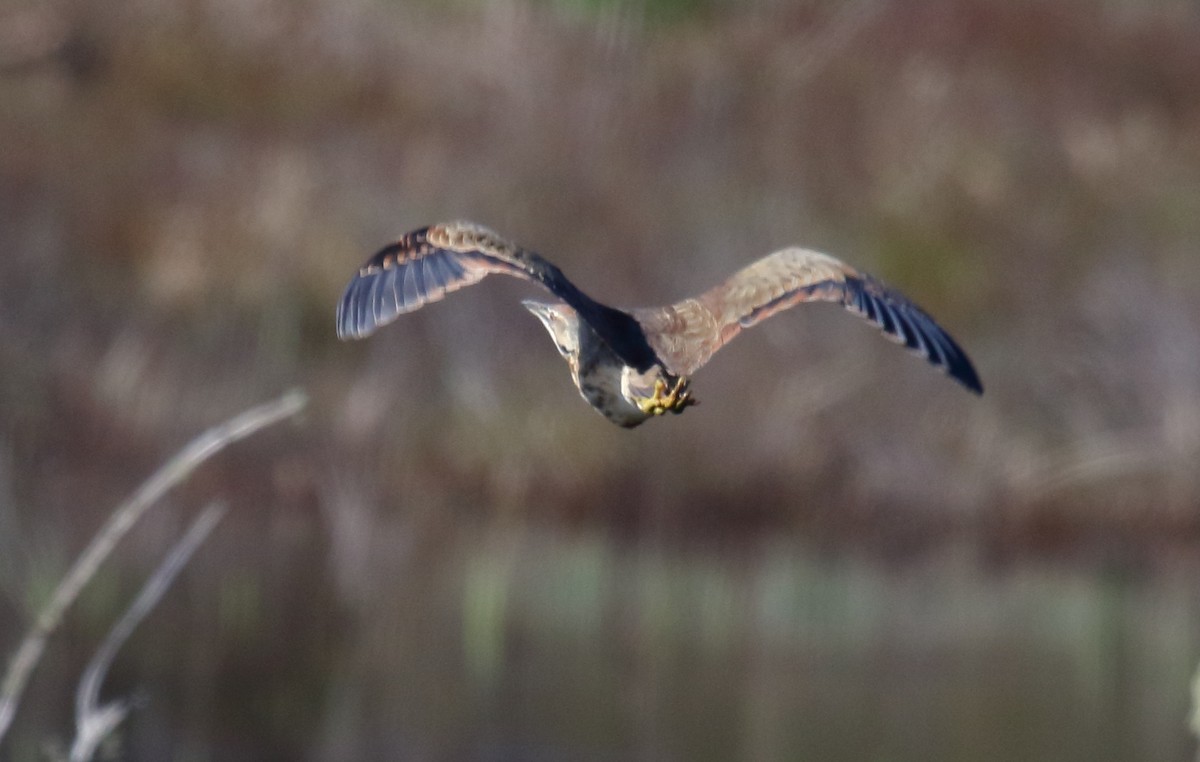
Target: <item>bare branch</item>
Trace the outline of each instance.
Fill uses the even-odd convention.
[[[1192,709],[1191,717],[1189,719],[1189,724],[1198,741],[1196,756],[1197,762],[1200,762],[1200,665],[1198,665],[1197,670],[1193,678],[1191,687]]]
[[[118,700],[99,706],[99,690],[116,654],[144,618],[157,604],[196,550],[200,546],[223,517],[227,510],[223,505],[214,503],[208,506],[193,523],[148,580],[125,614],[116,622],[88,664],[79,683],[76,699],[76,735],[69,757],[72,762],[86,762],[92,759],[96,748],[116,727],[128,713],[129,701]]]
[[[225,447],[248,436],[265,427],[297,414],[307,403],[306,395],[301,390],[291,390],[278,399],[246,411],[198,436],[156,472],[125,502],[115,510],[57,587],[11,659],[0,690],[0,741],[4,739],[31,673],[43,654],[48,637],[58,626],[64,613],[115,546],[151,505],[192,473],[200,464]]]

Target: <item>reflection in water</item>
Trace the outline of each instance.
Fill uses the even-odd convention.
[[[399,518],[357,512],[347,500],[326,525],[285,511],[256,526],[260,517],[231,515],[118,657],[102,698],[140,696],[120,744],[129,759],[471,759],[536,760],[1187,759],[1194,751],[1188,734],[1189,686],[1200,651],[1199,559],[1188,548],[1162,548],[1156,564],[1135,570],[1036,561],[984,562],[965,540],[895,562],[848,547],[825,552],[783,533],[731,543],[663,541],[509,520],[483,526],[464,518],[431,531]],[[37,674],[5,750],[15,760],[40,759],[45,741],[65,734],[71,687],[99,639],[140,581],[141,571],[122,568],[118,579],[102,574]]]
[[[1036,565],[988,571],[962,547],[898,565],[840,554],[825,556],[779,540],[733,550],[664,548],[645,543],[623,544],[595,534],[564,536],[551,530],[462,531],[435,558],[409,564],[391,589],[353,612],[331,669],[321,727],[313,730],[326,759],[383,751],[433,758],[534,759],[1178,759],[1187,757],[1188,684],[1200,647],[1200,603],[1194,583],[1196,567],[1142,577]]]

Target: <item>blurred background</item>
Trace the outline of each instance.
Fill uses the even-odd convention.
[[[85,661],[190,519],[214,498],[232,510],[118,657],[103,693],[139,701],[113,746],[125,759],[698,760],[1194,760],[1190,689],[1200,650],[1200,8],[1189,0],[454,0],[61,0],[0,0],[0,654],[10,654],[53,586],[103,520],[153,469],[201,430],[296,385],[312,397],[302,421],[270,429],[216,457],[138,526],[80,598],[35,674],[0,757],[32,761],[71,739],[73,690]],[[481,222],[549,256],[596,299],[627,306],[677,301],[783,245],[818,247],[882,277],[928,308],[972,354],[988,392],[977,399],[828,304],[785,313],[731,344],[694,380],[701,407],[629,432],[611,426],[581,401],[543,328],[519,306],[530,285],[498,277],[407,317],[363,343],[337,343],[332,320],[339,293],[366,256],[407,229],[460,217]]]

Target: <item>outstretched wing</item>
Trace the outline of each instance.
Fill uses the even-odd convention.
[[[628,313],[597,303],[573,285],[557,267],[533,252],[513,244],[487,228],[468,222],[451,222],[414,230],[378,252],[364,264],[348,285],[337,308],[336,325],[339,339],[363,338],[400,316],[496,272],[536,282],[573,308],[594,333],[630,365],[643,372],[658,360],[636,320]]]
[[[539,256],[505,240],[489,229],[467,222],[454,222],[425,227],[403,235],[398,241],[383,248],[364,264],[348,285],[338,306],[336,321],[339,339],[364,338],[401,315],[443,298],[445,294],[475,283],[489,274],[498,273],[536,281],[567,302],[577,292],[554,266]]]
[[[887,336],[925,358],[974,393],[982,393],[981,381],[964,351],[930,316],[898,292],[830,256],[802,248],[789,248],[764,257],[704,294],[664,308],[636,310],[632,313],[644,326],[652,347],[675,374],[690,375],[740,332],[785,309],[804,302],[821,301],[839,303],[881,329]]]

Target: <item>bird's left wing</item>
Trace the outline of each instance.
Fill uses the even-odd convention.
[[[491,273],[505,274],[537,282],[562,298],[571,301],[575,291],[556,268],[538,255],[515,245],[487,228],[468,222],[454,222],[429,226],[410,232],[378,252],[362,266],[347,287],[337,309],[336,323],[339,339],[364,338],[401,315],[443,298],[446,294],[477,282]]]
[[[675,374],[690,375],[740,332],[781,311],[804,302],[822,301],[838,303],[881,329],[885,335],[927,359],[975,393],[983,392],[979,378],[965,352],[930,316],[898,292],[830,256],[806,249],[790,248],[763,257],[704,294],[664,308],[635,310],[633,314],[643,325],[653,348]]]

